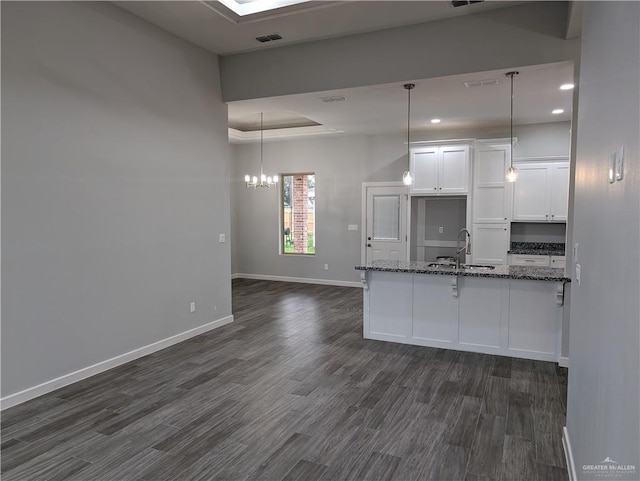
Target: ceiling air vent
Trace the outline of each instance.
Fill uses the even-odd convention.
[[[484,0],[455,0],[450,3],[454,7],[459,7],[472,4],[478,3],[482,3]]]
[[[276,33],[272,34],[256,37],[256,41],[257,40],[262,43],[278,40],[284,38],[280,35]]]
[[[498,84],[500,80],[496,78],[492,79],[487,79],[474,81],[470,81],[464,82],[465,87],[469,88],[474,87],[478,87],[492,85],[496,85]]]
[[[326,97],[322,97],[318,99],[325,103],[338,102],[345,101],[347,97],[343,96],[328,96]]]

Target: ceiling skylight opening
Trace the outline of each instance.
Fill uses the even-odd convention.
[[[570,90],[574,88],[574,84],[572,83],[565,83],[567,84],[563,84],[560,86],[560,90]]]
[[[298,4],[305,3],[311,0],[217,0],[222,4],[240,16],[245,16],[270,11],[276,9]]]
[[[556,115],[564,113],[564,110],[562,109],[554,109],[552,112],[552,114]]]

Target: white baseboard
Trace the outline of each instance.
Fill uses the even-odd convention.
[[[22,403],[71,384],[85,379],[123,364],[155,352],[206,332],[233,322],[233,315],[231,315],[153,343],[84,368],[10,395],[0,398],[0,411]]]
[[[561,367],[569,368],[569,357],[560,357],[558,361],[558,365]]]
[[[564,425],[562,439],[565,456],[569,478],[570,481],[578,481],[570,442],[568,429]]]
[[[357,281],[347,281],[309,278],[296,277],[278,276],[256,274],[236,273],[231,276],[232,279],[244,278],[243,279],[265,280],[272,281],[301,283],[327,285],[345,287],[353,287],[362,288],[362,283]]]

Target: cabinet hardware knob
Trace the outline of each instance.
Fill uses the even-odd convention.
[[[368,239],[369,241],[373,239],[369,236]]]
[[[367,244],[367,247],[371,247],[371,244]]]
[[[506,216],[504,219],[505,220],[507,220]]]

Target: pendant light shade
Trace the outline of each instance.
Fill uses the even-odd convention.
[[[411,160],[410,159],[410,124],[411,102],[411,91],[416,85],[412,83],[408,83],[403,86],[407,91],[408,95],[407,120],[407,160],[409,169],[403,173],[403,184],[408,186],[413,183],[413,177],[410,171]]]
[[[263,136],[264,132],[263,123],[263,113],[261,113],[260,120],[260,176],[255,176],[245,175],[244,180],[247,188],[269,188],[278,184],[278,175],[269,176],[264,174],[263,167]]]
[[[517,169],[513,165],[513,147],[514,143],[513,128],[513,107],[514,95],[513,90],[514,80],[514,76],[519,75],[519,72],[515,71],[505,73],[506,76],[510,77],[511,88],[510,105],[510,166],[507,171],[505,177],[507,182],[511,182],[512,183],[516,181],[518,177],[518,173]]]

